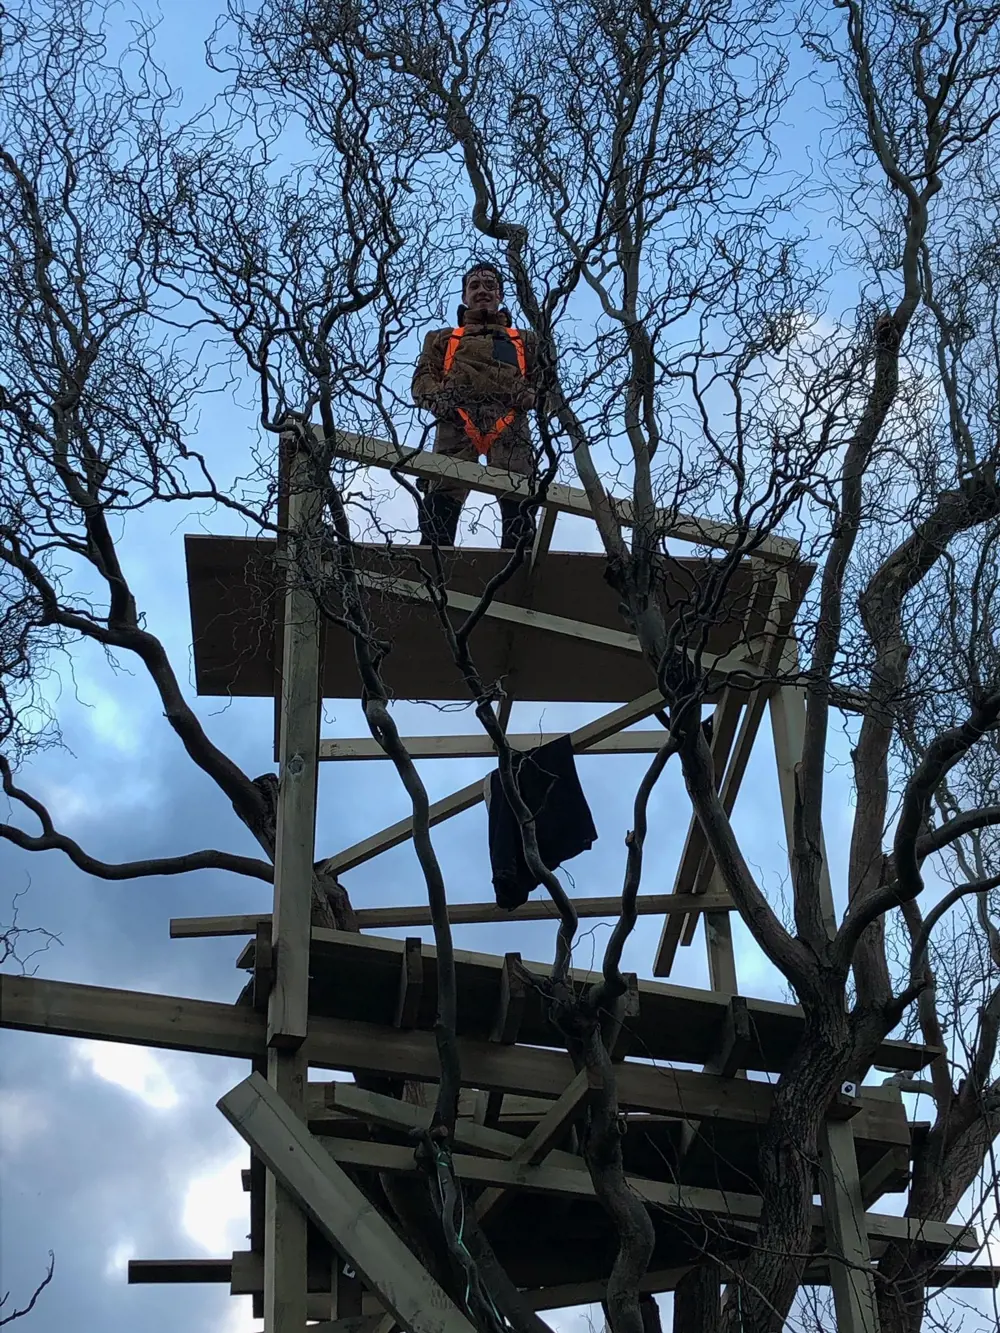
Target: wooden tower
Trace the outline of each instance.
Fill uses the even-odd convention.
[[[312,927],[310,898],[319,764],[381,758],[371,739],[319,737],[321,700],[358,696],[351,640],[320,622],[309,594],[279,573],[283,565],[270,541],[197,535],[186,540],[197,688],[201,694],[275,697],[280,779],[273,915],[172,920],[172,936],[246,936],[237,965],[253,974],[242,1003],[230,1005],[6,976],[0,978],[0,1021],[5,1026],[245,1058],[253,1072],[218,1104],[248,1145],[249,1249],[216,1260],[131,1262],[132,1282],[227,1282],[234,1294],[250,1294],[267,1333],[302,1333],[310,1320],[326,1333],[471,1333],[471,1324],[387,1221],[379,1177],[416,1171],[411,1133],[428,1123],[430,1110],[401,1096],[403,1082],[437,1080],[435,950],[417,938],[386,938],[379,929],[429,925],[427,905],[356,909],[360,934]],[[658,1237],[644,1290],[679,1293],[708,1266],[717,1284],[725,1280],[719,1258],[753,1242],[757,1137],[772,1098],[765,1076],[779,1074],[801,1031],[797,1008],[739,994],[727,899],[697,822],[691,823],[670,894],[640,895],[639,912],[664,918],[652,974],[663,979],[704,918],[711,990],[636,978],[606,1036],[617,1067],[626,1165],[634,1191],[649,1202]],[[546,975],[548,966],[504,955],[456,952],[463,1096],[454,1163],[495,1251],[530,1308],[538,1311],[601,1301],[615,1240],[573,1143],[572,1121],[588,1093],[520,970]],[[599,703],[608,711],[570,734],[578,753],[655,753],[663,732],[632,728],[662,707],[636,640],[625,632],[599,556],[548,551],[557,512],[590,516],[583,491],[556,485],[549,492],[530,557],[475,631],[474,649],[483,674],[508,681],[504,727],[512,699]],[[810,1282],[832,1284],[841,1333],[876,1333],[871,1261],[888,1240],[914,1234],[942,1256],[978,1245],[969,1229],[871,1211],[881,1196],[907,1182],[914,1133],[897,1088],[845,1085],[826,1120]],[[811,576],[792,542],[765,540],[733,581],[726,617],[714,633],[712,754],[723,804],[732,810],[764,712],[768,708],[786,827],[791,819],[795,765],[801,746],[805,702],[794,686],[772,683],[795,667],[795,615]],[[375,616],[391,619],[396,646],[386,665],[387,682],[402,698],[455,699],[455,672],[419,583],[386,577],[384,548],[371,546],[359,556]],[[345,457],[419,477],[456,476],[487,495],[518,494],[518,484],[503,472],[421,453],[402,463],[389,445],[341,436]],[[498,551],[461,549],[449,556],[449,604],[465,611],[504,558]],[[406,818],[339,852],[326,864],[340,875],[411,838]],[[413,738],[415,759],[491,755],[485,735]],[[734,535],[721,525],[692,518],[672,521],[673,538],[725,549]],[[919,1044],[886,1040],[877,1064],[917,1072],[933,1053]],[[431,822],[442,822],[484,799],[479,780],[434,803]],[[453,924],[511,919],[489,902],[455,906]],[[350,1082],[310,1082],[309,1068],[343,1070],[387,1089],[375,1093]],[[581,917],[616,916],[617,898],[583,898],[575,903]],[[701,558],[676,561],[677,595],[705,569]],[[312,500],[293,492],[287,510],[293,534]],[[515,921],[555,915],[541,898],[518,910]],[[978,1269],[955,1269],[965,1283],[991,1280]]]

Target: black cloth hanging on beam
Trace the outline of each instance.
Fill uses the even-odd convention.
[[[521,796],[534,816],[536,836],[541,861],[553,871],[565,861],[590,848],[598,835],[577,774],[570,737],[563,736],[545,745],[513,755],[512,763]],[[489,847],[496,901],[499,906],[511,911],[523,904],[540,881],[528,868],[524,856],[519,823],[503,791],[499,771],[494,771],[488,779],[488,813]]]

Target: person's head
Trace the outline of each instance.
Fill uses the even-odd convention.
[[[502,277],[498,269],[488,262],[476,265],[466,272],[463,278],[462,297],[464,304],[472,310],[487,313],[497,313],[502,299]]]

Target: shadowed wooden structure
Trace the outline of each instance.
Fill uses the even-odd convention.
[[[436,950],[418,938],[390,939],[377,931],[429,925],[427,905],[357,909],[359,935],[315,927],[310,900],[319,763],[383,759],[370,737],[319,737],[320,700],[359,697],[350,636],[321,625],[309,593],[281,571],[294,568],[294,533],[316,520],[318,497],[296,484],[294,464],[285,510],[292,540],[279,559],[273,542],[197,535],[186,542],[196,685],[201,694],[275,698],[279,793],[273,914],[174,919],[173,937],[245,936],[236,964],[250,979],[234,1005],[0,976],[0,1021],[4,1026],[242,1058],[252,1070],[218,1105],[252,1150],[247,1171],[249,1248],[214,1260],[133,1260],[130,1282],[227,1282],[234,1294],[250,1294],[267,1333],[302,1333],[308,1322],[328,1333],[472,1333],[468,1313],[450,1299],[392,1224],[383,1181],[417,1172],[413,1138],[431,1119],[418,1091],[438,1079]],[[617,1072],[626,1172],[653,1219],[657,1243],[643,1290],[667,1292],[707,1269],[720,1276],[753,1242],[759,1212],[757,1144],[771,1104],[771,1085],[801,1039],[802,1017],[796,1007],[740,995],[730,928],[731,905],[696,822],[691,822],[671,892],[639,896],[639,912],[664,920],[651,971],[662,979],[704,918],[711,990],[634,977],[604,1032]],[[617,1241],[576,1149],[575,1121],[590,1092],[586,1075],[576,1073],[530,982],[549,968],[520,958],[456,951],[462,1096],[453,1162],[476,1216],[529,1311],[601,1301]],[[640,725],[663,705],[652,672],[622,621],[598,556],[548,551],[557,512],[590,514],[583,492],[559,485],[546,497],[530,557],[473,633],[472,647],[483,676],[505,682],[501,721],[506,728],[512,701],[591,702],[607,710],[570,734],[578,753],[653,754],[664,733]],[[996,1284],[993,1270],[946,1260],[978,1247],[971,1228],[877,1212],[879,1198],[907,1184],[913,1148],[927,1127],[909,1122],[898,1087],[846,1085],[829,1108],[816,1184],[815,1253],[805,1280],[833,1287],[841,1333],[876,1333],[872,1262],[889,1241],[913,1236],[939,1264],[934,1280],[959,1286]],[[729,582],[704,652],[713,687],[712,755],[723,804],[732,810],[765,709],[769,711],[786,833],[791,817],[805,703],[795,683],[794,621],[811,574],[789,541],[759,541]],[[419,549],[368,546],[357,553],[374,623],[393,644],[384,675],[398,699],[462,699],[462,686],[419,580]],[[455,475],[486,495],[522,494],[524,482],[488,468],[421,453],[403,457],[384,443],[344,435],[337,444],[345,458],[424,477]],[[497,550],[457,550],[446,555],[450,607],[461,616],[506,559]],[[662,578],[676,616],[718,565],[702,554],[665,563]],[[342,874],[413,836],[406,818],[329,857],[325,867]],[[664,533],[703,548],[730,549],[742,536],[714,522],[665,512]],[[414,757],[490,756],[484,735],[408,738]],[[512,917],[489,902],[452,905],[452,923],[551,919],[551,903],[533,900]],[[918,1072],[936,1052],[915,1042],[886,1041],[875,1057],[879,1067]],[[483,799],[481,780],[433,803],[435,825]],[[616,898],[577,900],[580,916],[615,916]],[[309,1077],[311,1071],[338,1070],[335,1082]],[[524,748],[539,736],[511,737]]]

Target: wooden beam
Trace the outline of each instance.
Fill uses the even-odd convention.
[[[307,1232],[306,1217],[295,1194],[287,1189],[283,1179],[271,1170],[271,1161],[260,1155],[268,1169],[265,1180],[264,1229],[264,1302],[263,1313],[265,1333],[291,1333],[302,1328],[307,1316]],[[304,1046],[292,1051],[269,1046],[267,1053],[267,1082],[258,1073],[251,1076],[258,1084],[268,1088],[271,1097],[280,1101],[290,1119],[304,1116],[304,1091],[307,1078],[307,1067]]]
[[[473,1327],[355,1184],[260,1076],[253,1075],[219,1100],[219,1109],[293,1196],[336,1249],[349,1257],[354,1268],[403,1327],[415,1333],[474,1333]]]
[[[751,1024],[747,1000],[739,995],[733,995],[729,1001],[716,1048],[705,1065],[705,1071],[725,1077],[733,1077],[740,1070],[746,1067],[752,1042]]]
[[[518,952],[505,953],[501,974],[497,1012],[490,1039],[508,1046],[516,1043],[523,1019],[527,998],[527,985],[521,967],[521,957]],[[484,1123],[490,1126],[495,1125],[502,1109],[504,1093],[500,1092],[489,1092],[487,1098],[484,1113]]]
[[[129,1284],[154,1284],[231,1283],[232,1263],[230,1259],[185,1259],[145,1260],[139,1259],[128,1261],[127,1280]]]
[[[430,479],[451,478],[490,495],[514,498],[533,498],[531,481],[499,468],[491,468],[427,451],[400,449],[388,442],[339,430],[331,447],[334,453],[366,465],[394,469],[401,473]],[[744,529],[666,509],[658,511],[657,520],[662,535],[698,544],[727,549],[745,545],[750,535]],[[541,504],[545,509],[591,517],[591,508],[584,490],[553,482]],[[800,545],[790,539],[769,535],[757,539],[753,554],[758,557],[783,562],[797,557]],[[611,505],[621,523],[630,527],[635,520],[631,501],[610,496]],[[318,427],[314,427],[319,438],[323,438]]]
[[[910,1180],[910,1148],[903,1146],[895,1146],[885,1152],[865,1173],[861,1179],[861,1196],[866,1209],[871,1207],[883,1194],[899,1192],[907,1188]]]
[[[738,713],[736,698],[722,697],[713,720],[718,726],[719,749],[715,749],[716,733],[713,729],[713,756],[717,758],[715,777],[724,811],[731,815],[759,728],[766,701],[772,691],[774,678],[786,676],[797,668],[797,651],[789,636],[790,585],[786,570],[776,572],[761,643],[760,662],[762,685],[749,696],[735,743],[730,732]],[[697,894],[725,889],[724,882],[718,874],[699,820],[693,813],[673,892]],[[706,917],[706,931],[712,986],[734,993],[738,990],[730,924],[715,917]],[[691,915],[683,921],[665,921],[652,972],[657,976],[670,975],[678,944],[691,944],[699,918]]]
[[[406,939],[401,963],[399,991],[394,1022],[396,1028],[412,1028],[417,1025],[423,986],[422,940],[418,937],[411,937]]]
[[[797,780],[797,767],[801,760],[805,732],[806,702],[804,689],[784,684],[772,694],[769,701],[771,722],[788,854],[791,859],[794,842],[794,816]],[[819,877],[820,906],[830,939],[835,936],[837,928],[836,916],[829,873],[829,862],[821,830],[821,863]]]
[[[455,1154],[452,1159],[456,1174],[463,1180],[567,1198],[595,1198],[592,1181],[581,1161],[576,1169]],[[692,1186],[630,1175],[626,1177],[630,1190],[638,1197],[655,1206],[674,1211],[691,1211],[729,1218],[741,1223],[756,1223],[762,1207],[759,1196]],[[891,1240],[919,1239],[927,1246],[972,1253],[979,1248],[975,1227],[881,1214],[863,1214],[865,1236]],[[368,1141],[323,1138],[322,1144],[336,1162],[357,1169],[404,1174],[419,1171],[412,1148]],[[811,1218],[814,1229],[821,1234],[824,1223],[821,1207],[811,1207]]]
[[[587,1071],[582,1070],[569,1086],[510,1156],[511,1161],[537,1165],[549,1154],[555,1141],[561,1136],[576,1117],[590,1090]],[[510,1197],[502,1190],[493,1188],[485,1190],[475,1202],[474,1210],[477,1217],[481,1222],[500,1208],[505,1197]]]
[[[486,733],[478,735],[410,736],[401,739],[413,759],[475,758],[496,759],[496,750]],[[587,749],[586,754],[655,754],[663,744],[664,732],[646,729],[626,731],[598,742]],[[384,760],[386,756],[380,745],[369,738],[324,738],[319,743],[319,761],[363,760],[367,761]],[[525,750],[549,743],[562,733],[516,733],[507,735],[513,749]]]
[[[596,642],[602,646],[640,657],[643,651],[636,637],[625,632],[583,621],[532,610],[516,604],[495,600],[482,612],[486,618],[499,620],[516,627],[539,630],[589,643]],[[704,649],[693,647],[686,649],[687,654],[716,686],[725,684],[730,677],[737,677],[743,690],[762,677],[762,671],[755,657],[758,642],[751,640],[715,657]],[[363,584],[384,596],[423,603],[432,601],[431,594],[424,584],[390,575],[363,573],[357,575]],[[464,614],[480,607],[481,597],[450,590],[446,592],[447,606]]]
[[[256,1011],[266,1015],[270,996],[275,980],[274,951],[272,933],[272,924],[270,920],[260,920],[256,925],[253,958],[253,1007]]]
[[[616,1063],[625,1059],[635,1041],[635,1028],[640,1015],[640,998],[637,974],[631,973],[625,975],[626,991],[615,1002],[614,1011],[605,1017],[603,1038],[611,1060]]]
[[[531,899],[512,913],[490,902],[448,904],[448,920],[453,925],[558,919],[558,913],[550,898]],[[196,938],[253,935],[260,920],[270,924],[270,917],[255,914],[170,919],[170,938]],[[640,894],[635,902],[638,915],[656,915],[677,913],[730,912],[735,909],[732,900],[727,894],[711,894],[692,902],[687,895],[657,894]],[[432,925],[430,910],[426,903],[382,908],[356,909],[355,915],[360,928],[368,930]],[[621,905],[620,895],[572,899],[579,918],[618,917]],[[238,960],[237,967],[251,965]]]
[[[0,1027],[125,1043],[246,1059],[264,1056],[267,1025],[250,1007],[75,984],[0,973]]]
[[[282,667],[279,724],[279,768],[272,932],[276,969],[268,1010],[268,1044],[295,1048],[307,1035],[308,979],[316,809],[318,736],[320,713],[320,624],[316,601],[299,572],[297,544],[314,540],[321,510],[321,497],[312,487],[307,456],[298,450],[291,459],[287,514],[288,536],[282,643]]]
[[[321,639],[319,610],[304,573],[310,545],[317,543],[322,510],[322,496],[314,486],[308,453],[284,437],[280,446],[289,460],[287,494],[282,496],[287,534],[283,544],[284,590],[281,629],[282,654],[280,687],[276,693],[279,768],[274,859],[274,878],[271,950],[258,977],[255,957],[254,1003],[263,1006],[266,993],[267,1082],[289,1115],[302,1117],[308,1069],[302,1045],[308,1030],[309,974],[321,694]],[[264,1333],[302,1333],[307,1313],[307,1219],[281,1180],[269,1171],[264,1182]],[[264,1086],[259,1072],[253,1076]]]
[[[332,1300],[331,1293],[331,1267],[328,1256],[319,1256],[313,1253],[309,1260],[307,1275],[307,1319],[329,1319],[331,1315]],[[231,1260],[232,1268],[230,1295],[262,1296],[264,1279],[264,1255],[258,1250],[233,1251]]]
[[[432,1109],[362,1089],[353,1084],[338,1082],[311,1083],[307,1092],[308,1118],[314,1133],[336,1134],[345,1113],[352,1113],[376,1125],[407,1132],[429,1129],[432,1117]],[[461,1118],[456,1123],[455,1142],[460,1147],[474,1153],[499,1158],[512,1158],[524,1146],[526,1139]],[[555,1151],[550,1156],[551,1162],[576,1169],[580,1160],[572,1154]],[[332,1117],[324,1124],[322,1118],[325,1114]]]
[[[730,1078],[746,1067],[752,1042],[752,1037],[749,1010],[746,998],[734,994],[729,1000],[715,1050],[703,1066],[703,1072]],[[681,1129],[678,1157],[681,1161],[685,1158],[699,1135],[699,1122],[685,1121]]]
[[[826,1119],[820,1131],[820,1177],[822,1209],[836,1313],[838,1333],[879,1333],[880,1324],[874,1271],[871,1266],[871,1256],[851,1121]]]
[[[643,651],[637,637],[626,632],[530,609],[495,599],[485,610],[485,616],[517,627],[540,630],[586,642],[592,642],[633,655],[641,655]],[[361,572],[358,577],[365,586],[386,596],[408,601],[429,602],[433,599],[424,584],[388,575]],[[480,606],[481,597],[447,589],[446,598],[449,608],[465,613],[472,612]],[[731,652],[718,660],[727,662],[731,657],[742,662],[745,655],[735,658]]]
[[[532,1310],[537,1312],[552,1309],[563,1309],[577,1306],[601,1303],[605,1297],[607,1284],[606,1278],[558,1285],[523,1292],[523,1297]],[[672,1292],[680,1280],[689,1270],[687,1266],[647,1272],[639,1281],[638,1290],[641,1294]]]
[[[250,1007],[97,987],[0,973],[0,1027],[250,1059],[264,1056],[266,1025]],[[425,1032],[402,1033],[375,1023],[315,1017],[310,1024],[310,1062],[313,1066],[436,1081],[438,1074],[433,1033]],[[566,1052],[503,1047],[461,1036],[463,1059],[472,1061],[485,1078],[487,1068],[497,1075],[494,1084],[466,1078],[469,1087],[496,1087],[516,1094],[558,1096],[573,1076]],[[662,983],[639,982],[643,1011],[663,1024],[682,1023],[695,1030],[719,1023],[729,997]],[[797,1007],[772,1001],[748,999],[756,1044],[761,1039],[753,1067],[778,1073],[801,1029],[802,1016]],[[936,1055],[936,1048],[894,1039],[883,1043],[875,1058],[898,1068],[923,1068]],[[561,1059],[569,1071],[565,1077],[543,1078],[537,1086],[513,1087],[512,1070],[536,1057],[556,1067]],[[402,951],[402,942],[315,929],[314,937],[350,942],[356,948],[374,944],[390,958]],[[456,951],[458,971],[499,976],[502,959]],[[861,1101],[896,1108],[889,1089],[865,1087]],[[571,974],[574,985],[588,985],[601,975],[575,968]],[[691,1059],[675,1053],[682,1047],[672,1041],[661,1047],[664,1059]],[[547,964],[524,962],[525,970],[534,975],[547,976]],[[662,1077],[690,1076],[690,1071],[662,1070]],[[393,1066],[380,1071],[376,1058],[383,1053]],[[431,946],[424,946],[425,957],[432,957]],[[367,967],[369,954],[359,953]]]
[[[523,1018],[527,997],[527,986],[521,967],[521,955],[516,952],[505,953],[501,972],[497,1014],[490,1040],[509,1046],[516,1043]]]
[[[663,700],[659,691],[655,690],[569,733],[573,750],[585,750],[591,745],[649,716],[662,706]],[[326,860],[323,864],[325,873],[340,874],[405,841],[412,837],[412,816],[403,819]],[[484,801],[483,783],[480,779],[430,805],[428,822],[433,826]]]

